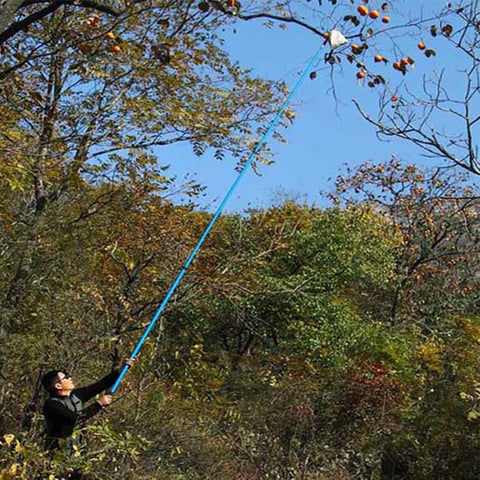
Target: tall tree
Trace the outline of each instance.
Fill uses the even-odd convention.
[[[45,251],[45,240],[53,229],[61,236],[69,233],[72,225],[83,222],[98,214],[118,195],[124,199],[121,186],[127,184],[134,194],[125,202],[132,210],[150,194],[168,194],[169,181],[165,163],[157,161],[161,147],[181,142],[190,142],[194,154],[201,155],[208,149],[213,149],[218,160],[228,152],[241,163],[261,133],[265,121],[275,111],[286,92],[285,84],[261,80],[231,61],[221,47],[219,32],[223,19],[209,17],[202,11],[184,2],[161,2],[144,9],[137,5],[136,10],[116,24],[108,23],[104,18],[86,11],[80,14],[74,6],[65,6],[9,39],[0,62],[2,115],[0,183],[3,197],[12,199],[2,204],[2,219],[9,227],[3,231],[2,244],[7,260],[0,317],[0,335],[3,346],[21,314],[22,302],[39,279],[44,279],[57,264]],[[191,196],[198,193],[200,186],[192,182],[185,188]],[[258,161],[268,161],[271,153],[266,148],[258,156]]]

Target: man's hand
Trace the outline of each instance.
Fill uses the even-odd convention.
[[[110,395],[103,395],[96,401],[103,407],[105,407],[111,404],[112,402],[112,396]]]
[[[129,358],[125,360],[124,364],[130,366],[128,367],[132,367],[136,361],[136,358]]]

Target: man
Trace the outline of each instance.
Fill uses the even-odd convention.
[[[43,386],[50,394],[44,405],[43,411],[46,423],[46,446],[48,450],[63,449],[71,449],[71,437],[75,427],[84,425],[87,420],[100,412],[112,402],[112,395],[105,394],[101,396],[94,402],[86,407],[86,402],[115,384],[119,371],[113,371],[108,375],[94,384],[84,387],[76,388],[71,376],[64,371],[53,370],[46,373],[42,379]],[[127,359],[124,363],[131,367],[135,359]]]

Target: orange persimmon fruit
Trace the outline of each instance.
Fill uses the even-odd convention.
[[[362,16],[364,16],[368,15],[368,8],[364,5],[360,5],[357,9],[358,13]]]
[[[351,48],[352,53],[357,54],[361,53],[362,49],[358,44],[353,44],[352,43]]]

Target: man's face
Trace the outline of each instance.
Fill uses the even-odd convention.
[[[58,379],[56,385],[55,385],[58,390],[69,391],[73,390],[75,387],[74,383],[70,375],[66,373],[62,372],[58,372]]]

